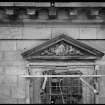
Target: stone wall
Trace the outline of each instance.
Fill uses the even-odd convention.
[[[63,33],[68,35],[85,43],[103,52],[105,52],[105,46],[104,48],[105,42],[105,34],[104,36],[105,31],[104,27],[103,27],[100,25],[96,25],[92,24],[88,25],[77,24],[79,25],[72,24],[68,25],[60,24],[56,24],[50,25],[52,24],[37,24],[31,25],[23,24],[25,25],[15,26],[10,26],[12,25],[4,26],[0,26],[0,103],[25,103],[26,96],[25,89],[25,79],[21,78],[20,79],[20,75],[25,73],[26,68],[25,67],[25,62],[22,57],[21,54],[21,53],[38,45],[58,35]],[[105,103],[104,101],[104,97],[105,97],[103,90],[105,92],[104,87],[101,91],[99,99],[100,104],[101,103]],[[105,66],[104,65],[102,69],[101,67],[101,72],[98,73],[103,74],[105,73],[104,70]],[[105,81],[104,77],[101,82],[101,86],[103,86],[105,84],[104,79]],[[105,61],[104,57],[103,60],[104,61]]]

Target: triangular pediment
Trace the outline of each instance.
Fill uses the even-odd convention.
[[[22,54],[23,57],[27,60],[33,61],[34,60],[73,60],[80,59],[78,60],[83,59],[96,59],[103,56],[105,54],[85,44],[80,42],[77,40],[72,38],[65,35],[61,35],[48,41],[34,48],[23,53]]]

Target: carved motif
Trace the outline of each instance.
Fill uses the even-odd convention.
[[[80,56],[84,55],[80,50],[71,45],[67,44],[63,42],[64,43],[59,43],[51,47],[46,49],[40,53],[41,56],[45,55],[50,56],[54,55],[59,56],[68,56],[72,55],[70,56],[77,55],[82,55]]]

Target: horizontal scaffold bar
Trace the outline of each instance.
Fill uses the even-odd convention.
[[[21,77],[30,77],[28,78],[32,77],[30,78],[37,77],[105,77],[105,75],[21,75]]]

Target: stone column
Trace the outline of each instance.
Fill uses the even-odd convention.
[[[40,93],[40,82],[41,78],[34,78],[33,83],[33,103],[36,104],[41,104]]]
[[[33,93],[33,98],[32,101],[33,99],[33,104],[41,104],[41,100],[40,97],[41,99],[40,94],[41,90],[40,92],[41,86],[41,78],[39,77],[35,77],[32,79],[33,83],[33,91],[30,92],[34,92],[30,94],[32,95]],[[41,73],[40,68],[36,68],[32,71],[34,71],[32,75],[40,75]]]
[[[29,79],[26,79],[26,89],[25,87],[26,91],[25,89],[26,93],[26,102],[25,100],[26,104],[30,104],[30,92],[29,94],[30,89],[29,91],[30,87],[29,89],[30,81]]]

